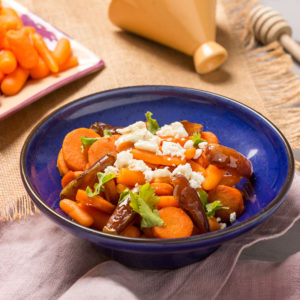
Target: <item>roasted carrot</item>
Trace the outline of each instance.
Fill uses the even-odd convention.
[[[17,61],[15,55],[9,50],[2,50],[0,53],[0,71],[5,74],[7,74],[11,73],[16,69],[17,65]]]
[[[151,189],[152,187],[155,191],[155,194],[159,196],[172,195],[173,195],[173,186],[168,183],[151,183]]]
[[[86,192],[85,190],[78,189],[76,195],[75,199],[79,202],[82,203],[87,206],[91,206],[95,208],[100,210],[105,213],[110,214],[114,211],[115,207],[116,206],[106,200],[100,196],[96,195],[98,196],[89,197]]]
[[[100,159],[107,154],[110,154],[116,157],[117,153],[115,143],[116,139],[120,136],[116,135],[113,135],[109,137],[103,137],[98,140],[91,145],[88,151],[88,161],[90,165],[92,165]]]
[[[127,187],[125,185],[118,183],[116,186],[116,190],[118,194],[121,194]]]
[[[63,65],[68,59],[71,55],[71,48],[70,41],[67,39],[63,37],[64,38],[59,39],[53,52],[52,53],[55,60],[58,65],[59,66]]]
[[[152,152],[144,150],[136,149],[132,149],[131,152],[133,154],[133,158],[135,159],[142,160],[148,163],[159,165],[171,166],[174,165],[185,164],[186,160],[178,157],[165,156],[161,155],[157,155]]]
[[[171,179],[170,177],[157,177],[153,179],[152,182],[155,183],[170,183]]]
[[[220,225],[217,221],[215,217],[212,217],[208,218],[208,219],[210,230],[211,232],[216,231],[220,229]]]
[[[219,184],[222,185],[233,186],[240,182],[240,181],[242,178],[241,176],[233,174],[227,173],[225,173]]]
[[[15,56],[17,60],[21,67],[28,69],[30,69],[34,67],[38,64],[38,54],[37,52],[31,43],[30,39],[27,34],[20,30],[9,30],[6,34],[7,39],[10,47],[14,53]]]
[[[81,203],[78,204],[78,205],[91,216],[94,220],[92,227],[98,230],[102,230],[103,228],[106,224],[110,217],[110,214],[105,213],[97,209],[90,206],[87,206]]]
[[[190,122],[186,120],[179,122],[182,123],[182,124],[187,132],[190,136],[194,134],[195,133],[200,133],[202,131],[202,127],[203,127],[201,124],[195,123]]]
[[[155,237],[164,239],[171,238],[179,238],[191,236],[193,229],[193,223],[191,219],[181,208],[173,207],[166,207],[159,210],[159,214],[163,221],[165,225],[160,227],[155,225],[153,228],[153,233]]]
[[[42,37],[39,34],[35,33],[31,35],[34,45],[34,46],[39,54],[43,59],[48,66],[51,71],[51,72],[56,73],[59,71],[59,67],[53,56],[51,52],[48,48]]]
[[[79,62],[77,57],[73,56],[71,56],[65,61],[67,62],[63,63],[60,67],[59,65],[59,71],[61,72],[67,70],[76,66],[78,66]]]
[[[145,237],[148,238],[154,238],[154,237],[153,233],[152,228],[143,228],[143,232]]]
[[[156,208],[159,209],[166,207],[179,207],[179,203],[178,202],[175,198],[174,196],[160,196],[159,198],[159,202],[157,203]]]
[[[188,162],[191,166],[192,170],[196,172],[200,172],[204,174],[202,175],[205,175],[205,168],[202,167],[199,163],[192,160],[189,160]]]
[[[57,167],[61,176],[63,176],[69,172],[69,169],[65,162],[64,158],[63,157],[62,148],[59,152],[57,160]]]
[[[200,157],[195,161],[203,167],[203,168],[207,168],[209,164],[209,163],[205,155],[205,153],[202,153]]]
[[[82,173],[82,171],[68,171],[63,177],[61,181],[61,184],[63,188],[70,182],[75,179],[79,177]]]
[[[128,237],[139,238],[141,236],[141,232],[140,231],[137,227],[133,225],[130,225],[125,228],[125,229],[120,235]]]
[[[186,159],[191,159],[195,156],[196,152],[196,148],[193,147],[191,148],[186,149],[185,154]]]
[[[81,171],[85,170],[86,164],[88,163],[87,150],[82,151],[81,137],[86,136],[92,138],[100,137],[96,132],[91,129],[83,128],[78,128],[68,133],[65,137],[62,146],[62,151],[64,159],[69,169],[76,171]]]
[[[127,141],[122,143],[117,147],[117,151],[120,152],[128,150],[134,147],[134,143],[129,141]]]
[[[126,168],[120,168],[116,179],[118,184],[122,184],[126,186],[135,186],[136,183],[140,185],[145,183],[145,178],[144,174],[140,171],[131,170]]]
[[[83,209],[75,202],[71,200],[67,199],[62,199],[59,204],[61,209],[68,215],[78,223],[81,225],[88,227],[92,225],[94,221],[92,217]]]
[[[207,131],[208,132],[203,132],[201,133],[201,137],[209,143],[214,143],[218,144],[219,143],[218,139],[214,133]]]
[[[202,182],[202,187],[206,190],[211,190],[215,188],[219,183],[223,177],[223,176],[225,172],[223,169],[220,169],[215,166],[210,164],[206,169],[205,174],[205,179],[203,183]]]
[[[29,75],[29,71],[20,67],[17,67],[14,72],[11,73],[5,76],[1,83],[1,89],[4,95],[9,96],[11,96],[17,94],[23,87]]]
[[[243,213],[244,209],[244,203],[243,198],[241,193],[238,189],[231,187],[223,185],[218,185],[215,189],[209,192],[208,201],[208,202],[212,202],[218,200],[222,203],[222,206],[226,207],[229,209],[224,209],[216,210],[215,215],[216,217],[220,217],[223,223],[224,222],[229,222],[230,220],[230,214],[234,212],[236,212],[236,217],[238,217]]]
[[[36,79],[40,79],[46,77],[50,74],[50,70],[48,66],[40,56],[38,59],[38,63],[34,68],[30,69],[30,74],[31,78]]]

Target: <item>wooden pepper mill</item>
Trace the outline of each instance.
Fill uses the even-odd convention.
[[[300,45],[291,38],[292,32],[291,28],[283,17],[276,11],[270,7],[262,5],[257,5],[251,10],[250,15],[250,21],[257,39],[264,44],[268,44],[276,40],[300,63]]]

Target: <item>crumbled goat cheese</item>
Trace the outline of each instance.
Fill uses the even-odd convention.
[[[232,223],[236,221],[236,212],[232,212],[230,215],[230,223]]]
[[[118,168],[119,169],[128,167],[128,162],[133,159],[133,155],[131,154],[129,150],[125,151],[123,151],[117,154],[117,158],[114,164],[114,166]]]
[[[217,217],[216,220],[219,224],[221,222],[221,218],[219,217]]]
[[[153,176],[154,178],[167,177],[171,177],[172,174],[171,173],[168,169],[167,167],[163,169],[158,169],[153,171]]]
[[[190,140],[186,141],[186,143],[184,144],[184,148],[187,149],[188,148],[192,148],[193,146],[193,141],[191,140]]]
[[[164,141],[162,145],[162,151],[163,155],[169,155],[173,157],[174,156],[181,157],[183,160],[185,157],[185,150],[181,145],[177,143],[169,142]]]
[[[118,171],[119,169],[113,166],[108,166],[104,171],[105,174],[113,174],[117,175],[118,173]]]
[[[188,135],[183,125],[179,122],[175,122],[168,125],[165,125],[159,129],[156,133],[159,136],[171,136],[176,138],[187,137]]]
[[[202,142],[198,144],[198,148],[205,150],[208,145],[208,143],[206,142]]]
[[[136,143],[135,141],[134,147],[138,149],[146,150],[148,151],[157,153],[159,151],[159,147],[158,144],[154,143],[152,142],[154,141],[137,141]]]
[[[192,171],[191,165],[187,163],[184,165],[180,165],[176,168],[174,170],[172,173],[172,175],[180,175],[178,174],[185,176],[189,182],[191,187],[194,188],[201,188],[202,182],[204,181],[204,177],[203,176],[200,172],[196,172]]]
[[[147,129],[145,123],[141,121],[139,121],[126,127],[125,128],[117,129],[117,132],[123,135],[126,134],[137,131],[138,130],[143,129]]]
[[[201,149],[196,149],[196,152],[193,158],[194,159],[198,159],[202,154],[203,150]]]

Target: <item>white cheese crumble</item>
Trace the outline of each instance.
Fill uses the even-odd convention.
[[[154,178],[167,177],[171,177],[172,174],[171,173],[168,169],[167,167],[163,169],[158,169],[153,171],[153,176]]]
[[[221,222],[221,218],[219,217],[217,217],[216,220],[219,224]]]
[[[134,147],[138,149],[145,150],[152,152],[153,152],[157,153],[159,150],[159,146],[157,144],[152,142],[153,141],[137,141],[136,143],[135,141]]]
[[[181,157],[183,160],[185,157],[185,149],[181,147],[181,145],[177,143],[170,142],[164,141],[162,145],[162,151],[163,155],[169,155],[173,157],[174,156]]]
[[[117,132],[123,135],[126,134],[137,131],[138,130],[146,128],[146,126],[144,122],[140,121],[137,122],[132,124],[124,128],[118,129],[117,128]]]
[[[179,122],[174,122],[168,125],[165,125],[159,129],[156,133],[159,136],[171,136],[177,138],[187,137],[188,135],[183,125]]]
[[[230,223],[232,223],[236,221],[236,212],[232,212],[230,215]]]
[[[227,226],[227,224],[225,223],[219,223],[220,225],[220,229],[225,229]]]
[[[104,171],[105,174],[109,174],[111,173],[117,175],[119,170],[119,169],[113,166],[108,166]]]
[[[205,150],[208,145],[208,143],[206,142],[202,142],[198,144],[198,148]]]
[[[196,149],[196,152],[193,158],[194,159],[198,159],[202,154],[203,150],[201,149]]]
[[[184,144],[184,148],[187,149],[188,148],[192,148],[193,146],[193,141],[191,140],[190,140],[186,141],[186,143]]]
[[[204,180],[202,173],[192,171],[192,169],[189,163],[184,164],[186,165],[180,165],[176,168],[174,170],[172,173],[172,175],[182,175],[186,177],[189,182],[191,187],[196,189],[197,188],[201,188],[202,183]]]

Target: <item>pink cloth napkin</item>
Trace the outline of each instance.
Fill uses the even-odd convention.
[[[300,299],[300,251],[292,255],[282,262],[246,261],[238,261],[239,256],[244,249],[262,240],[266,240],[282,235],[293,225],[300,215],[300,176],[296,174],[295,179],[286,200],[278,210],[265,222],[244,235],[225,244],[207,258],[194,264],[173,271],[155,271],[132,269],[122,265],[101,255],[90,243],[79,239],[62,230],[43,215],[38,215],[19,222],[11,223],[0,223],[0,233],[1,237],[0,252],[1,261],[0,270],[0,299],[119,299],[250,299]]]

